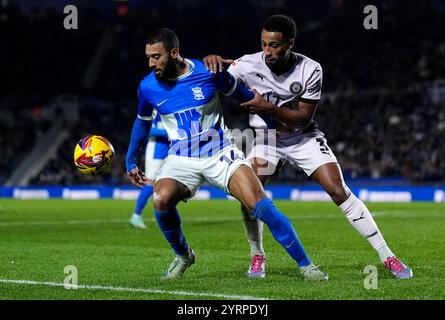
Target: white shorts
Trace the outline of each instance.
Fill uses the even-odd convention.
[[[323,165],[329,163],[338,163],[337,159],[328,145],[323,133],[320,131],[310,133],[280,137],[276,137],[276,143],[270,143],[269,145],[256,141],[247,158],[250,160],[256,157],[264,159],[273,164],[273,168],[260,168],[263,172],[259,171],[260,175],[273,175],[274,171],[280,160],[284,163],[287,161],[293,166],[302,169],[309,177],[318,168]]]
[[[164,163],[167,156],[169,146],[168,143],[160,142],[154,138],[150,138],[147,144],[145,155],[145,176],[146,178],[154,181],[158,175],[161,167]]]
[[[166,178],[171,178],[184,184],[190,191],[192,197],[201,185],[206,181],[211,185],[215,186],[223,190],[229,195],[228,184],[230,179],[235,170],[242,165],[251,166],[250,162],[245,158],[243,152],[239,150],[236,146],[232,145],[220,151],[213,156],[209,157],[198,158],[170,155],[166,158],[165,162],[161,169],[156,181]]]

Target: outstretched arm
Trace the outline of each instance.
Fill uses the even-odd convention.
[[[238,82],[235,77],[225,70],[224,70],[214,75],[217,89],[222,93],[227,96],[229,96],[241,102],[247,102],[255,98],[255,94],[251,91]]]
[[[224,68],[224,64],[230,64],[234,62],[234,60],[230,59],[225,59],[218,55],[207,55],[203,60],[207,70],[215,74],[219,72],[222,72]]]

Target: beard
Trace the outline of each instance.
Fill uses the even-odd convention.
[[[294,64],[295,60],[294,56],[291,54],[292,55],[282,57],[280,56],[269,62],[265,60],[265,62],[269,69],[273,72],[277,74],[280,74],[287,71],[290,67]]]
[[[172,79],[177,77],[177,73],[175,63],[172,59],[169,59],[166,64],[164,68],[159,75],[155,73],[156,78],[160,80],[166,81],[167,80]]]

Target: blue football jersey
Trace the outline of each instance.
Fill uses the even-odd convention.
[[[149,156],[154,159],[161,160],[165,159],[168,155],[169,145],[170,147],[170,142],[167,136],[161,135],[156,136],[150,136],[148,143],[154,143],[154,151],[152,155]],[[157,131],[165,132],[164,126],[163,126],[160,115],[154,110],[153,114],[154,118],[152,124],[151,134],[155,130],[153,129],[157,129]]]
[[[167,141],[169,144],[168,140],[168,137],[164,126],[162,122],[160,114],[154,109],[153,112],[152,129],[150,135],[160,141]],[[157,134],[153,134],[154,129],[156,130]]]
[[[210,156],[233,143],[233,139],[224,123],[221,104],[218,95],[218,91],[228,91],[222,93],[227,94],[233,91],[237,84],[234,78],[229,87],[221,88],[214,74],[206,70],[205,66],[201,61],[192,59],[185,59],[190,67],[187,73],[171,81],[158,81],[153,71],[141,81],[138,91],[139,100],[138,109],[138,118],[145,120],[152,120],[154,111],[159,114],[171,142],[169,154],[191,157],[197,157]]]
[[[153,110],[152,117],[153,117],[152,128],[162,129],[166,130],[165,129],[161,120],[160,114],[155,110]]]

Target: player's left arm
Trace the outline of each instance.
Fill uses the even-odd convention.
[[[241,103],[250,101],[255,98],[255,94],[239,82],[232,74],[225,70],[223,70],[214,75],[216,87],[223,95],[229,96],[237,100]]]
[[[273,115],[276,119],[284,124],[289,127],[297,129],[303,129],[307,127],[313,119],[319,102],[315,102],[304,101],[298,100],[300,101],[293,101],[291,104],[291,108],[281,108],[275,107]]]

